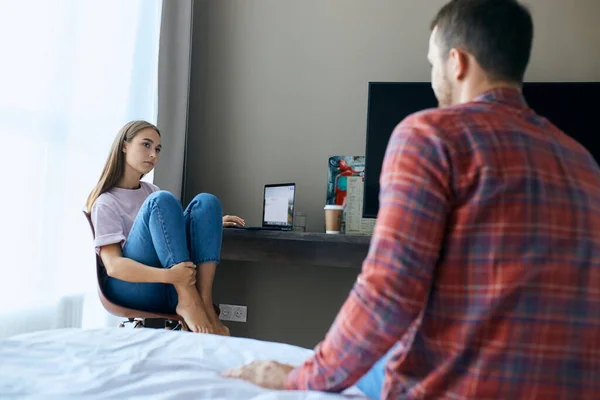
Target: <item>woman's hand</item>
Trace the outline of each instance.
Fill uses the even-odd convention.
[[[194,285],[196,282],[196,265],[191,262],[182,262],[171,267],[168,271],[168,278],[166,283],[177,285]]]
[[[245,225],[245,221],[239,217],[235,216],[225,215],[223,218],[223,226],[225,227],[238,226],[243,226]]]

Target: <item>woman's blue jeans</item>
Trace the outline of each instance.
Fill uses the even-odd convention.
[[[158,191],[151,194],[142,205],[123,248],[123,256],[154,268],[168,268],[185,261],[191,261],[196,265],[208,262],[219,262],[222,239],[222,206],[215,196],[208,194],[198,194],[184,211],[178,199],[168,191]],[[122,306],[138,310],[165,313],[174,313],[178,302],[177,292],[172,284],[156,283],[135,283],[108,277],[105,286],[105,295],[113,302]]]

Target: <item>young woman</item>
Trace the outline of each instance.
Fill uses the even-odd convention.
[[[95,248],[106,268],[107,276],[102,283],[107,297],[116,304],[135,309],[153,312],[174,313],[182,316],[191,331],[228,335],[229,331],[220,321],[213,308],[212,287],[216,266],[220,258],[223,225],[245,224],[241,218],[234,216],[222,216],[221,204],[215,196],[208,194],[198,194],[183,211],[181,204],[171,193],[159,190],[155,185],[140,180],[156,166],[161,148],[161,136],[156,126],[144,121],[132,121],[123,127],[115,139],[99,181],[87,199],[87,206],[95,231]]]

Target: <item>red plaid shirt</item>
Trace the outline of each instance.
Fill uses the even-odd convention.
[[[600,170],[588,151],[528,108],[518,90],[496,89],[485,93],[469,104],[426,111],[410,116],[397,126],[388,146],[381,177],[380,210],[370,250],[357,281],[324,341],[316,347],[315,355],[290,374],[287,388],[338,391],[355,383],[395,342],[404,341],[387,364],[382,398],[407,398],[600,399]]]

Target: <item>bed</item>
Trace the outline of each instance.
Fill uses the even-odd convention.
[[[232,367],[245,364],[255,359],[270,359],[294,365],[298,365],[311,354],[312,350],[284,344],[247,339],[153,329],[106,328],[93,330],[75,329],[50,330],[16,336],[0,341],[0,398],[68,398],[125,399],[145,398],[168,399],[190,398],[199,399],[324,399],[365,399],[357,388],[350,388],[342,394],[330,394],[315,392],[270,391],[243,381],[221,378],[220,372]]]

